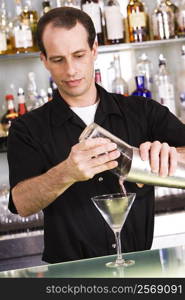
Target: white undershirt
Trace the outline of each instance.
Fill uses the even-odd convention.
[[[97,107],[99,103],[99,101],[95,103],[95,104],[83,107],[70,107],[72,111],[76,113],[84,122],[87,126],[94,122],[94,119]]]

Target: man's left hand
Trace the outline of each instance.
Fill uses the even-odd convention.
[[[160,143],[159,141],[156,141],[152,142],[148,142],[142,143],[139,147],[140,155],[142,160],[150,160],[150,164],[152,172],[157,174],[163,177],[170,176],[174,175],[177,165],[177,152],[175,147],[171,147],[166,143]]]

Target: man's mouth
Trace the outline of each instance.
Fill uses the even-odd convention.
[[[78,86],[81,82],[82,79],[78,79],[74,80],[71,80],[65,81],[66,85],[68,85],[70,87],[74,87]]]

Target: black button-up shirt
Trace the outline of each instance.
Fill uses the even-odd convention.
[[[115,253],[115,239],[112,231],[91,201],[92,196],[116,192],[120,191],[117,176],[110,171],[106,171],[85,182],[77,182],[69,188],[44,210],[44,236],[45,246],[42,260],[52,263],[106,255]],[[12,123],[8,140],[8,157],[11,189],[20,181],[42,174],[68,157],[71,147],[78,142],[79,137],[85,127],[84,123],[69,107],[62,97],[56,92],[53,100],[40,108],[26,114]],[[103,88],[97,86],[100,98],[100,102],[95,115],[95,122],[131,145],[138,147],[142,142],[158,140],[162,142],[165,141],[174,146],[185,146],[185,127],[176,117],[172,115],[166,107],[160,105],[155,101],[140,97],[124,97],[119,95],[107,93]],[[154,221],[154,189],[150,185],[139,189],[135,183],[124,182],[127,192],[136,192],[137,196],[122,230],[122,250],[126,252],[149,249],[152,245]],[[16,212],[10,192],[9,208],[12,212]]]

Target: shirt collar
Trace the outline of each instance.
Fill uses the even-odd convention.
[[[121,116],[121,112],[120,112],[119,108],[113,98],[114,98],[113,94],[109,93],[103,88],[100,86],[96,84],[97,89],[99,96],[100,101],[95,115],[95,121],[99,124],[101,124],[108,114],[116,114]],[[61,96],[58,90],[58,89],[54,91],[54,93],[52,103],[52,121],[53,125],[58,126],[62,125],[65,122],[70,119],[74,119],[77,120],[76,118],[76,114],[69,108],[69,106]],[[84,127],[84,123],[79,121],[79,117],[78,119],[78,123],[83,127]]]

